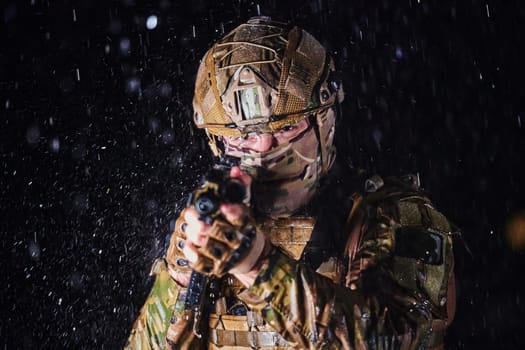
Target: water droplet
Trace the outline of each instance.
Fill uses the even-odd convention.
[[[148,126],[150,131],[154,134],[156,134],[160,125],[158,119],[152,117],[148,119]]]
[[[53,138],[50,142],[50,148],[54,153],[58,153],[60,149],[60,140],[57,138]]]
[[[146,207],[149,211],[153,211],[157,209],[158,205],[156,201],[154,200],[148,200],[146,203]]]
[[[169,83],[165,83],[160,86],[160,92],[161,96],[166,97],[171,97],[173,89],[171,85]]]
[[[395,55],[397,59],[402,59],[403,57],[403,50],[399,47],[397,47],[395,51]]]
[[[41,255],[41,251],[40,246],[36,240],[32,241],[30,241],[28,246],[29,252],[31,259],[35,260],[39,260]]]
[[[141,83],[139,79],[135,77],[128,79],[126,86],[126,92],[131,93],[140,93],[141,87]]]
[[[131,45],[130,39],[125,37],[120,40],[119,46],[121,54],[126,55],[127,55],[130,53]]]
[[[151,15],[147,18],[146,23],[146,25],[147,29],[152,30],[156,28],[158,23],[158,19],[156,15]]]
[[[375,142],[378,149],[381,149],[381,141],[383,136],[381,130],[377,129],[373,131],[373,138]]]
[[[168,145],[173,143],[175,139],[175,134],[173,130],[168,129],[168,130],[163,131],[162,136],[162,140],[164,144]]]

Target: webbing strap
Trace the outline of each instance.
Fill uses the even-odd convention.
[[[212,344],[219,346],[237,346],[254,348],[269,347],[286,347],[288,344],[280,334],[276,332],[243,331],[226,330],[216,329],[211,329],[209,339]]]

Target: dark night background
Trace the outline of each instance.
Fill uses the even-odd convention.
[[[74,1],[6,0],[1,4],[0,97],[1,299],[0,339],[4,349],[118,349],[124,345],[129,329],[152,284],[147,275],[153,259],[163,253],[181,202],[209,160],[204,142],[190,124],[193,83],[198,61],[213,41],[258,12],[302,25],[330,48],[343,75],[347,96],[344,105],[346,127],[338,130],[349,142],[339,155],[357,165],[385,175],[417,172],[438,207],[462,229],[473,256],[458,248],[458,314],[447,339],[448,349],[524,349],[525,307],[523,277],[525,228],[512,240],[506,237],[506,224],[525,218],[524,151],[525,110],[522,66],[525,61],[522,24],[525,8],[519,1],[463,0],[346,1],[342,0],[262,1],[229,0],[217,1]]]

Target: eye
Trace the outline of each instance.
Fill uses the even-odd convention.
[[[279,129],[278,132],[289,132],[294,130],[298,127],[295,125],[289,125]]]

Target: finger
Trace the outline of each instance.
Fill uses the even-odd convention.
[[[186,241],[182,250],[183,253],[185,257],[188,261],[190,263],[196,263],[198,259],[197,247],[190,241]]]
[[[193,207],[189,207],[185,212],[184,217],[186,224],[185,230],[186,238],[190,241],[197,246],[204,246],[206,243],[208,238],[208,234],[211,228],[211,226],[205,223],[201,220],[199,220],[199,215]]]
[[[239,226],[242,224],[242,219],[244,215],[244,207],[238,204],[229,204],[225,203],[221,205],[221,211],[226,220],[232,224],[232,225]]]
[[[237,166],[235,166],[230,169],[230,177],[233,178],[238,179],[243,182],[247,187],[251,184],[252,180],[251,176],[247,173],[241,170],[241,168]]]

